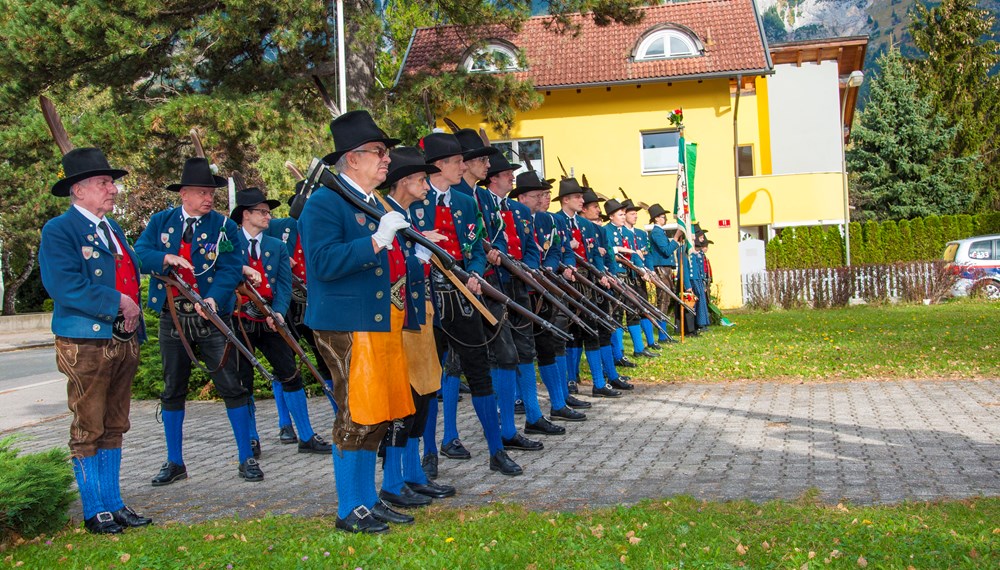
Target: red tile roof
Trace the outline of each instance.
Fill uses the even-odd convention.
[[[610,83],[688,78],[740,72],[765,72],[771,68],[754,3],[750,0],[696,0],[638,9],[646,14],[641,23],[631,26],[616,24],[598,27],[590,15],[572,15],[572,22],[581,26],[579,36],[555,33],[545,26],[552,18],[545,16],[529,18],[518,33],[499,26],[487,30],[481,37],[504,40],[522,49],[527,57],[528,70],[516,72],[518,78],[531,78],[538,89]],[[456,70],[457,60],[469,47],[468,41],[456,25],[416,29],[400,75],[404,77],[423,72],[437,73]],[[706,49],[703,56],[636,62],[632,60],[632,53],[639,41],[651,27],[666,23],[680,24],[694,31]]]

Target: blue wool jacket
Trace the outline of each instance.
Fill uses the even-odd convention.
[[[194,236],[191,246],[191,258],[200,296],[215,299],[220,317],[231,314],[235,306],[235,289],[242,280],[242,269],[247,253],[241,246],[240,231],[232,220],[213,210],[201,217],[194,229]],[[161,311],[166,298],[167,291],[165,283],[155,276],[164,272],[163,261],[166,254],[179,254],[184,223],[182,207],[174,207],[154,214],[135,244],[135,249],[142,266],[141,271],[152,275],[149,288],[148,307],[157,312]],[[221,249],[232,249],[225,252]]]
[[[450,191],[450,206],[456,230],[459,246],[463,256],[465,270],[483,275],[486,269],[486,261],[485,254],[479,233],[479,218],[480,214],[477,204],[471,196],[455,191]],[[415,221],[420,232],[434,229],[435,223],[437,198],[439,193],[432,185],[426,197],[422,202],[416,202],[410,206],[410,219]]]
[[[298,239],[298,221],[290,217],[285,218],[272,219],[268,227],[264,232],[267,235],[276,238],[284,243],[289,256],[293,256],[295,247]]]
[[[121,295],[116,288],[115,251],[105,245],[99,236],[97,226],[72,206],[65,213],[48,221],[42,229],[39,260],[43,284],[55,303],[51,326],[54,335],[70,338],[112,339],[112,326],[119,310]],[[140,261],[128,243],[119,225],[109,218],[109,225],[114,235],[131,257],[136,270],[132,277],[138,281]],[[141,343],[146,338],[143,320],[139,319],[138,338]]]
[[[263,233],[258,237],[259,241],[260,258],[267,280],[272,292],[271,308],[281,316],[287,313],[291,301],[292,277],[289,253],[284,244],[278,239]],[[238,235],[241,240],[241,245],[247,253],[245,265],[249,265],[249,243],[243,231],[239,231]]]
[[[539,247],[540,265],[557,270],[562,263],[572,267],[576,266],[575,256],[569,246],[568,227],[553,214],[545,211],[534,214],[535,236]]]
[[[650,232],[650,240],[649,253],[646,259],[646,264],[651,267],[666,266],[676,268],[676,261],[674,257],[674,252],[678,247],[678,243],[674,240],[669,238],[662,227],[654,225]]]

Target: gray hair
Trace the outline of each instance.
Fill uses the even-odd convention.
[[[336,162],[334,166],[335,170],[339,173],[342,173],[348,167],[347,158],[349,151],[341,155]]]

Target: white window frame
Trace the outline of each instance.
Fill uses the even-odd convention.
[[[470,73],[500,73],[520,70],[518,59],[518,54],[508,46],[497,43],[490,43],[482,48],[475,50],[469,54],[463,64],[466,71]],[[491,63],[488,68],[480,69],[474,69],[478,55],[487,54],[492,54],[499,53],[508,58],[511,63],[510,66],[500,69],[495,64]]]
[[[678,153],[677,148],[680,145],[666,148],[673,148],[674,166],[665,168],[657,167],[647,167],[646,162],[646,151],[651,149],[645,149],[644,137],[648,135],[674,133],[680,138],[679,130],[675,128],[659,129],[641,131],[639,143],[641,166],[641,173],[644,175],[650,175],[669,174],[676,173],[678,169],[676,158]]]
[[[532,168],[538,173],[540,179],[545,179],[544,164],[544,159],[545,147],[543,137],[522,137],[524,138],[493,141],[491,144],[495,146],[502,144],[510,145],[515,154],[511,159],[511,163],[517,163],[523,165],[517,170],[513,172],[515,176],[523,172],[529,171],[525,160],[521,158],[520,151],[521,153],[520,144],[526,142],[537,142],[539,146],[540,157],[531,161]]]
[[[640,44],[636,51],[635,61],[651,61],[674,58],[696,56],[701,54],[698,43],[686,34],[678,30],[672,29],[662,29],[649,34]],[[664,42],[664,55],[647,56],[647,52],[654,42],[662,39]],[[689,50],[684,53],[676,53],[671,50],[671,39],[679,39]]]

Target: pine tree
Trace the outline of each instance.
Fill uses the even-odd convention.
[[[877,60],[882,73],[871,81],[870,99],[853,131],[853,147],[847,151],[848,165],[854,179],[852,201],[858,206],[862,219],[897,219],[938,214],[963,213],[969,205],[970,197],[962,186],[968,160],[947,155],[955,137],[956,127],[947,124],[945,117],[934,113],[930,97],[918,94],[919,82],[907,68],[898,50],[891,48]]]
[[[911,224],[909,220],[903,219],[898,222],[898,227],[900,243],[898,257],[899,261],[912,261],[916,258],[913,255],[913,239],[911,229]]]
[[[965,183],[967,191],[975,197],[973,207],[980,211],[1000,209],[1000,159],[996,152],[1000,145],[1000,78],[990,72],[1000,63],[1000,44],[993,39],[996,19],[992,11],[978,8],[979,0],[942,0],[939,5],[930,8],[919,2],[915,4],[909,29],[915,45],[926,56],[913,62],[913,68],[920,78],[921,92],[932,95],[934,114],[945,116],[947,124],[956,126],[957,132],[950,146],[952,156],[974,157],[974,167],[967,171]]]

